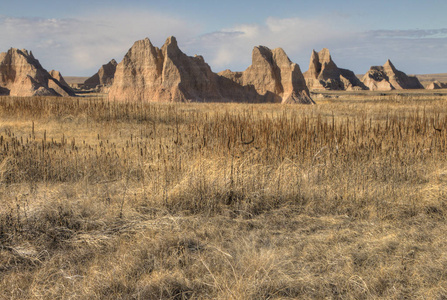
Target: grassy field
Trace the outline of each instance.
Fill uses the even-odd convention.
[[[338,94],[317,99],[317,105],[176,104],[112,103],[100,98],[0,98],[0,299],[447,299],[447,110],[447,95],[438,92],[430,94]]]

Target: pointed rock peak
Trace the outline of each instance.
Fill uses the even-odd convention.
[[[146,37],[145,39],[136,41],[132,47],[133,48],[148,47],[153,48],[153,46],[149,38]]]
[[[156,48],[152,45],[151,41],[147,37],[144,39],[136,41],[128,51],[124,57],[124,60],[129,60],[133,56],[138,55],[136,56],[143,55],[147,55],[147,53],[154,53],[156,52]],[[105,65],[108,65],[112,62],[110,62]]]
[[[279,47],[277,48],[275,48],[272,52],[276,54],[276,55],[287,56],[287,55],[283,49]]]
[[[97,73],[96,73],[84,82],[84,87],[88,89],[93,88],[101,88],[110,86],[113,82],[117,66],[117,62],[113,59],[107,63],[101,66]],[[145,42],[144,47],[149,47],[151,52],[153,48],[149,44],[149,40],[142,40]],[[143,53],[147,50],[138,48],[133,50],[137,53]]]
[[[255,54],[259,54],[265,57],[271,56],[271,51],[268,47],[259,45],[261,46],[258,46],[254,47],[253,52],[253,57]]]
[[[252,52],[252,65],[256,65],[260,60],[265,60],[269,62],[270,63],[272,63],[272,52],[268,47],[264,46],[255,46]]]
[[[10,53],[15,53],[23,56],[27,58],[35,59],[32,52],[33,51],[29,51],[25,49],[21,49],[11,48],[10,51]]]
[[[179,47],[176,38],[173,36],[169,36],[171,37],[168,37],[165,43],[162,48],[163,51],[163,48],[166,52],[167,51],[172,54],[177,53],[182,53]]]
[[[327,48],[323,48],[318,54],[320,62],[323,63],[327,62],[331,62],[332,60],[329,50]]]
[[[178,44],[176,38],[173,36],[169,36],[171,37],[168,37],[165,43],[165,45],[169,46],[176,47],[178,48]]]
[[[20,50],[16,48],[12,48],[12,46],[7,52],[8,55],[11,55],[15,53],[16,54],[21,54],[22,52],[22,54],[24,53]]]
[[[312,64],[312,62],[319,62],[319,56],[318,52],[317,52],[314,50],[312,50],[310,61],[310,64]]]
[[[311,61],[319,59],[318,58],[318,52],[316,52],[313,48],[311,55]]]
[[[394,72],[396,69],[395,67],[389,59],[388,58],[387,62],[382,66],[385,68],[391,68]]]
[[[314,79],[316,79],[321,71],[321,65],[318,52],[317,52],[314,50],[312,50],[312,52],[309,64],[309,69],[307,73],[306,71],[307,75],[308,76]]]
[[[274,59],[278,62],[287,63],[291,63],[291,61],[290,59],[282,48],[276,48],[272,51]]]
[[[272,51],[266,46],[265,46],[260,45],[253,48],[259,50],[259,52],[263,53],[267,53]]]
[[[59,83],[61,85],[66,88],[61,88],[66,91],[65,92],[69,93],[69,95],[73,95],[72,90],[68,84],[65,80],[60,72],[60,71],[55,70],[51,70],[49,73],[52,78],[56,79]],[[66,90],[67,89],[69,90]]]
[[[322,48],[319,53],[323,55],[330,55],[330,52],[328,48]]]

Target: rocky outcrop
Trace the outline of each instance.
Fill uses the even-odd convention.
[[[389,59],[383,66],[375,66],[371,67],[369,71],[365,74],[361,81],[367,86],[369,90],[377,90],[382,91],[391,90],[398,89],[396,90],[407,89],[423,89],[423,86],[415,76],[408,76],[403,72],[396,69]]]
[[[49,73],[51,77],[48,82],[48,87],[53,89],[54,90],[60,95],[66,97],[70,96],[74,96],[75,94],[73,90],[68,84],[63,77],[59,71],[52,70]]]
[[[58,81],[59,81],[60,84],[68,88],[70,88],[69,84],[67,83],[60,72],[55,70],[51,70],[49,73],[51,77],[52,77]]]
[[[38,60],[34,58],[32,52],[11,48],[6,52],[0,54],[0,93],[12,96],[75,96],[71,89],[64,86],[56,79],[51,76],[40,64]]]
[[[226,71],[219,75],[212,72],[210,67],[201,56],[189,57],[179,49],[175,37],[170,37],[161,48],[154,47],[149,39],[137,41],[127,53],[116,69],[114,81],[109,92],[109,98],[121,101],[146,101],[169,102],[175,101],[214,102],[304,102],[304,97],[309,104],[311,100],[299,67],[288,60],[287,56],[281,54],[279,50],[274,53],[258,47],[259,55],[254,56],[255,63],[244,72],[236,72]]]
[[[113,58],[110,62],[104,65],[91,77],[86,80],[85,79],[84,86],[85,88],[90,89],[100,87],[106,88],[111,86],[113,83],[117,65],[117,63]]]
[[[320,52],[312,51],[311,57],[309,65],[309,70],[304,73],[304,78],[309,89],[314,90],[361,90],[366,88],[362,83],[355,75],[352,71],[346,69],[338,68],[334,61],[332,59],[329,51],[327,48],[323,48]]]
[[[437,89],[447,89],[447,83],[443,83],[439,81],[435,80],[437,81],[434,81],[427,86],[426,89],[432,90]]]
[[[232,72],[228,70],[222,71],[219,75],[229,79],[246,88],[254,88],[260,97],[263,97],[265,102],[296,103],[314,103],[311,98],[302,73],[298,65],[291,62],[283,49],[279,48],[272,50],[264,46],[258,46],[253,49],[252,56],[252,65],[247,68],[244,72]]]
[[[161,49],[154,47],[148,38],[136,42],[124,57],[123,61],[117,65],[114,82],[109,92],[109,99],[114,99],[122,101],[153,101],[157,102],[188,101],[219,101],[222,97],[218,94],[217,78],[213,74],[210,68],[200,56],[190,57],[181,52],[174,37],[169,37]]]

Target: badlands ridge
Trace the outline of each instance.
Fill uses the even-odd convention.
[[[109,99],[129,101],[137,101],[143,99],[162,102],[183,101],[212,102],[249,102],[312,103],[311,99],[302,74],[298,66],[290,61],[283,51],[279,49],[271,50],[265,47],[256,47],[253,51],[253,64],[245,71],[241,73],[233,73],[227,70],[220,75],[212,72],[210,67],[201,56],[189,57],[180,50],[174,37],[170,37],[161,48],[154,47],[148,38],[136,42],[117,66],[114,80],[109,92]]]
[[[202,56],[189,57],[181,51],[174,37],[169,37],[161,48],[153,46],[148,38],[135,42],[119,64],[114,60],[102,66],[98,72],[84,82],[83,88],[96,90],[108,94],[109,99],[120,101],[195,102],[239,102],[262,103],[293,103],[314,104],[309,91],[336,90],[365,90],[424,89],[422,85],[415,76],[409,76],[398,70],[389,60],[382,66],[374,66],[360,79],[350,70],[339,68],[332,59],[328,49],[324,48],[320,52],[312,51],[308,70],[303,75],[298,64],[291,62],[283,49],[277,48],[272,50],[264,46],[254,47],[252,54],[252,63],[244,72],[223,71],[217,74],[213,72]],[[47,72],[34,57],[32,52],[12,48],[4,53],[0,53],[0,95],[21,96],[75,96],[74,91],[67,83],[58,71]],[[434,82],[426,88],[432,89],[447,88],[446,83]]]

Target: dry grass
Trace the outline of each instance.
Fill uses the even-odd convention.
[[[0,299],[303,299],[447,299],[447,243],[445,239],[447,204],[447,98],[442,95],[365,95],[360,99],[358,95],[336,100],[326,99],[315,106],[113,103],[102,99],[0,98]]]

